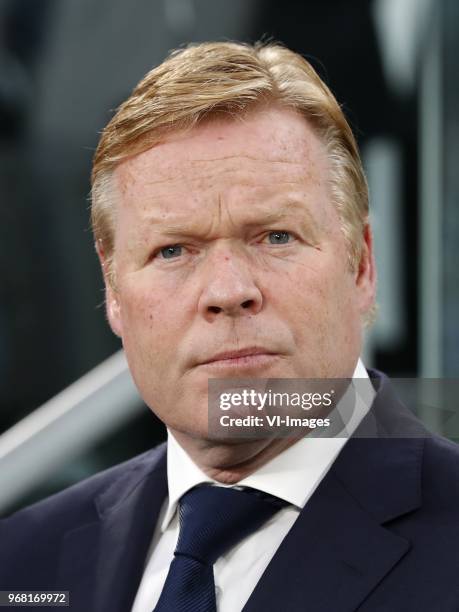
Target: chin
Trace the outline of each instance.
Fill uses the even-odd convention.
[[[181,439],[186,438],[200,441],[205,446],[209,446],[216,449],[223,448],[236,447],[250,443],[261,442],[255,438],[243,437],[239,436],[223,435],[209,430],[207,419],[206,423],[200,426],[194,423],[188,425],[180,424],[171,424],[166,426]]]

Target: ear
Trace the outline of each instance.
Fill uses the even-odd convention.
[[[376,295],[376,285],[377,279],[376,268],[373,249],[373,238],[370,225],[368,223],[364,226],[362,247],[359,264],[356,273],[355,281],[359,296],[359,310],[362,315],[368,312],[374,304]]]
[[[121,338],[122,336],[122,320],[120,307],[117,293],[109,276],[107,259],[104,250],[102,240],[98,239],[96,242],[95,246],[102,270],[105,287],[105,299],[106,313],[109,324],[114,334]]]

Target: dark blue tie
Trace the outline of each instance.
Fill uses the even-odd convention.
[[[281,500],[252,489],[236,489],[207,485],[202,485],[192,489],[183,496],[179,504],[180,531],[177,545],[164,586],[154,612],[216,612],[216,604],[213,565],[217,559],[233,546],[258,528],[281,508],[287,504]]]

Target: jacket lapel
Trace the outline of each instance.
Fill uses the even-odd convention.
[[[71,605],[80,610],[99,612],[107,610],[111,612],[126,612],[132,605],[142,574],[145,560],[162,504],[167,494],[166,457],[165,444],[159,450],[148,454],[134,468],[126,472],[95,500],[100,519],[67,533],[62,545],[58,584],[62,588],[70,591]]]
[[[389,413],[396,419],[400,418],[400,407],[388,388],[388,381],[380,381],[380,388],[367,422],[362,422],[356,437],[349,440],[332,467],[306,505],[274,556],[244,608],[244,612],[288,610],[295,611],[322,612],[326,610],[339,610],[343,612],[354,612],[360,605],[410,549],[411,543],[390,530],[384,524],[421,506],[420,472],[424,439],[422,425],[418,429],[418,435],[404,440],[393,436],[391,432],[415,431],[417,421],[405,408],[399,430],[395,427]],[[367,438],[365,432],[374,430],[375,419],[381,438]],[[381,422],[381,410],[385,416]]]

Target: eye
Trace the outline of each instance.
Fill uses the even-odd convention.
[[[170,245],[163,248],[159,251],[159,253],[163,259],[170,259],[178,257],[182,254],[182,246],[180,245]]]
[[[290,233],[286,231],[273,231],[269,233],[268,237],[271,244],[287,244],[290,240],[292,237]]]

